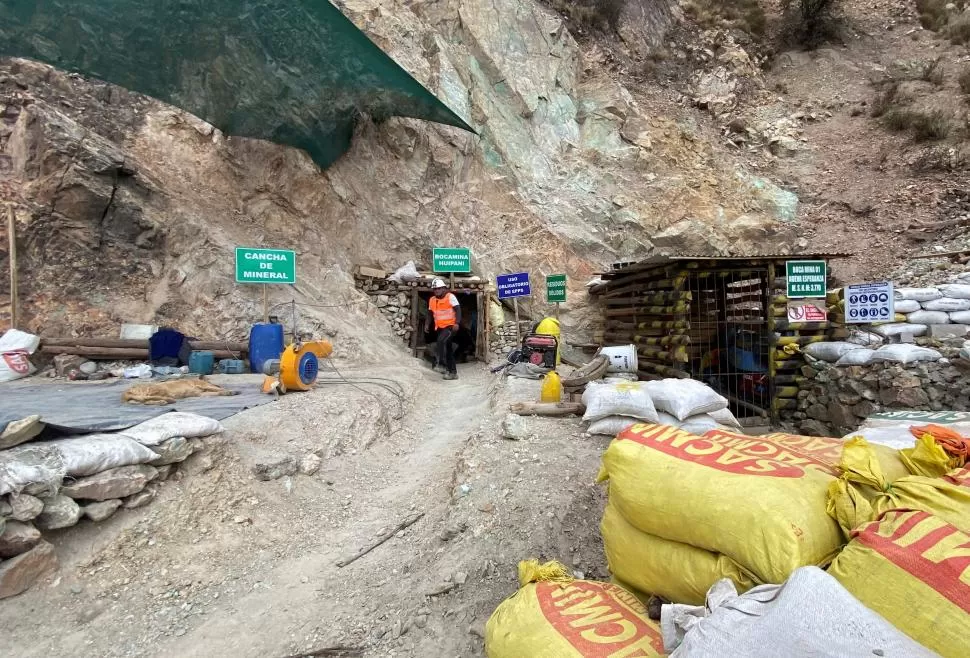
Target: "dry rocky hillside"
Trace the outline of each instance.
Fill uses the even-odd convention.
[[[782,2],[744,0],[342,0],[335,3],[382,48],[476,129],[476,133],[408,119],[361,123],[349,152],[323,172],[301,151],[230,136],[177,109],[113,86],[21,59],[0,59],[0,202],[13,202],[18,235],[23,328],[46,336],[115,336],[121,322],[170,324],[204,339],[242,339],[261,314],[261,291],[233,284],[233,246],[293,247],[298,252],[299,284],[270,291],[271,303],[285,316],[295,300],[300,328],[336,344],[323,369],[327,384],[232,417],[158,487],[153,504],[51,534],[61,569],[22,595],[0,602],[0,653],[21,656],[482,656],[484,620],[516,587],[515,564],[525,558],[559,559],[588,578],[608,579],[599,530],[606,491],[593,482],[607,439],[584,435],[576,419],[528,418],[511,428],[502,423],[510,402],[537,399],[539,382],[494,377],[478,365],[461,366],[461,380],[448,383],[408,358],[383,311],[353,285],[355,264],[390,271],[412,259],[427,267],[432,244],[471,246],[476,273],[487,278],[504,271],[568,272],[572,289],[563,317],[572,336],[581,336],[590,319],[582,285],[609,263],[659,253],[728,254],[830,251],[855,254],[834,264],[836,276],[847,282],[892,275],[898,281],[939,283],[955,266],[945,254],[970,249],[970,63],[965,1],[842,0],[809,47]],[[363,558],[341,568],[336,564],[414,515],[424,515]],[[839,391],[823,375],[803,417]],[[0,284],[0,328],[8,320],[6,276]],[[5,222],[0,222],[0,272],[7,269]],[[295,466],[277,479],[262,477],[282,460]]]

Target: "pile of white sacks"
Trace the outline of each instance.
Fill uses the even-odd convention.
[[[728,400],[700,381],[685,379],[669,379],[639,382],[605,379],[588,383],[582,398],[586,408],[583,420],[589,423],[587,433],[614,436],[635,423],[657,423],[676,427],[693,434],[700,435],[713,429],[740,429],[741,425],[728,408]]]
[[[221,432],[223,428],[218,421],[191,413],[170,412],[118,433],[97,434],[43,441],[34,440],[42,426],[36,416],[9,425],[0,438],[0,445],[10,446],[20,440],[24,443],[0,450],[0,598],[16,595],[28,588],[44,570],[57,566],[51,545],[43,540],[42,532],[67,528],[87,519],[94,523],[104,521],[121,508],[132,509],[148,504],[157,494],[159,485],[171,475],[174,468],[201,447],[201,438]]]
[[[966,281],[925,288],[900,288],[895,291],[895,310],[897,315],[905,316],[905,321],[876,325],[869,331],[853,330],[847,341],[819,342],[807,346],[802,350],[809,358],[842,366],[863,365],[884,362],[907,364],[924,361],[939,361],[943,356],[938,350],[907,344],[882,344],[897,336],[908,335],[915,338],[927,336],[942,339],[970,339],[970,279]]]

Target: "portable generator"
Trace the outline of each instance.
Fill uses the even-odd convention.
[[[553,336],[537,334],[531,334],[523,337],[521,350],[522,356],[521,361],[535,365],[555,369],[558,350],[558,340]]]

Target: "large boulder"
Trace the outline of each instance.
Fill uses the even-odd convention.
[[[22,494],[11,493],[9,499],[9,503],[11,507],[11,518],[17,521],[24,522],[31,521],[41,514],[44,508],[44,504],[42,500],[36,497],[26,494]]]
[[[100,522],[105,520],[114,514],[122,505],[123,501],[115,499],[100,502],[96,502],[85,505],[82,509],[84,515],[92,521],[96,522]]]
[[[80,508],[75,501],[64,495],[50,496],[43,499],[44,505],[43,511],[35,520],[36,526],[43,530],[54,530],[73,526],[80,520],[82,513]]]
[[[112,469],[87,477],[79,479],[72,484],[63,487],[62,491],[65,495],[75,499],[98,501],[125,498],[141,491],[146,485],[157,477],[158,471],[155,467],[148,465],[133,465]]]
[[[40,533],[33,525],[9,520],[0,536],[0,558],[13,558],[30,550],[40,542],[42,538]]]
[[[49,543],[42,541],[26,553],[0,563],[0,600],[20,594],[28,589],[45,574],[57,569],[58,562],[53,546]]]

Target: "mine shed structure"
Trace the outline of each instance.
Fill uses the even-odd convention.
[[[733,412],[745,425],[759,425],[785,417],[797,410],[798,383],[805,362],[797,348],[815,342],[845,338],[847,331],[833,311],[838,309],[838,292],[834,293],[829,261],[848,254],[803,254],[734,257],[678,256],[655,256],[639,262],[618,264],[600,276],[604,281],[588,289],[602,310],[602,329],[596,337],[602,345],[635,344],[637,352],[640,379],[691,378],[706,382],[729,400]],[[829,294],[825,300],[811,300],[825,312],[825,320],[810,322],[789,321],[789,302],[800,304],[809,300],[790,300],[787,296],[786,260],[823,260],[827,265]]]
[[[450,290],[458,299],[462,309],[462,326],[465,332],[463,339],[473,342],[468,358],[484,361],[488,361],[489,339],[490,333],[488,307],[488,283],[480,277],[468,275],[440,275],[424,272],[415,280],[397,283],[387,279],[387,273],[375,268],[357,266],[354,273],[357,287],[377,300],[377,305],[393,323],[397,334],[409,347],[413,356],[423,356],[430,337],[424,332],[429,300],[433,293],[431,285],[435,278],[444,278],[449,284]]]

